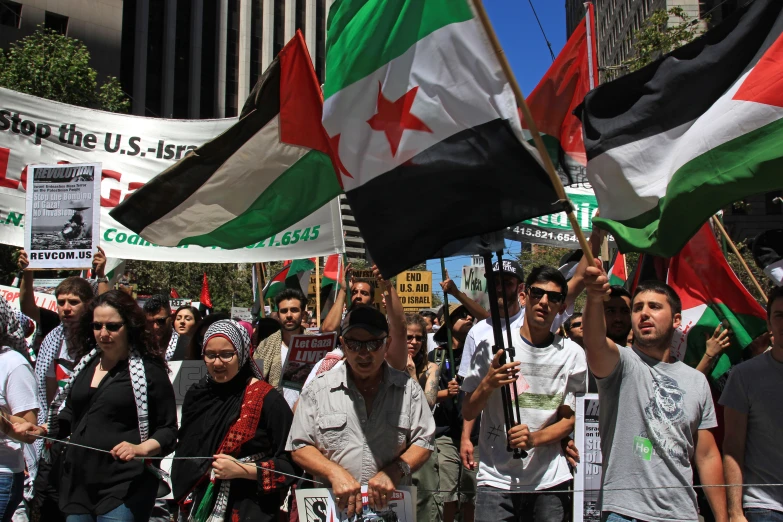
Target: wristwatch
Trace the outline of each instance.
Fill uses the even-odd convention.
[[[403,477],[407,477],[411,475],[411,469],[409,465],[403,460],[398,458],[397,465]]]
[[[103,276],[105,277],[96,278],[96,282],[99,283],[107,283],[109,282],[109,278],[107,276]]]

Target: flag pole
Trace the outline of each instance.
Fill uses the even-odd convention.
[[[320,291],[320,256],[316,256],[315,268],[316,278],[316,317],[316,324],[319,329],[321,325],[321,314]]]
[[[253,268],[256,273],[256,277],[257,285],[256,291],[258,296],[258,300],[260,307],[259,312],[259,316],[263,318],[265,317],[264,306],[263,289],[266,285],[264,274],[263,267],[261,263],[255,263]]]
[[[573,229],[589,265],[594,267],[594,259],[591,249],[583,232],[579,225],[560,179],[556,172],[555,168],[543,142],[542,138],[504,52],[484,8],[482,0],[473,0],[477,15],[482,24],[504,73],[508,80],[516,99],[517,104],[522,112],[526,123],[532,135],[536,148],[540,155],[547,173],[560,201],[565,202],[568,206],[566,214]]]
[[[712,216],[712,221],[717,228],[718,228],[733,252],[751,279],[764,300],[766,304],[768,301],[766,295],[760,284],[739,252],[735,244],[731,239],[723,226],[715,216]]]
[[[453,347],[452,340],[452,326],[450,320],[448,293],[444,291],[443,308],[444,312],[443,317],[444,325],[440,326],[446,329],[447,335],[447,343],[449,363],[449,380],[453,379],[455,375]],[[442,280],[448,279],[448,273],[445,264],[445,258],[441,257],[441,262]]]

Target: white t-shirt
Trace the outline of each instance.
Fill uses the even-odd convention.
[[[557,409],[564,404],[575,410],[576,394],[586,392],[587,364],[583,349],[573,342],[560,336],[555,336],[551,345],[540,347],[533,346],[522,339],[519,332],[524,317],[521,313],[512,323],[512,339],[516,352],[515,361],[521,361],[521,370],[517,385],[522,423],[527,424],[533,433],[557,421]],[[559,441],[529,450],[526,459],[514,460],[511,453],[507,451],[505,417],[503,413],[501,393],[496,390],[490,397],[483,411],[479,443],[481,450],[481,461],[477,478],[479,485],[508,490],[538,490],[553,487],[572,478]],[[490,343],[485,339],[479,343],[472,357],[473,362],[468,369],[462,388],[466,392],[473,392],[488,372],[493,356]]]
[[[431,333],[427,333],[427,353],[428,353],[437,348],[437,343],[434,339],[434,337],[436,332],[429,332]]]
[[[32,368],[23,356],[14,350],[10,350],[0,355],[0,409],[6,415],[15,415],[22,412],[39,408],[36,380]],[[17,473],[24,470],[24,458],[21,444],[7,437],[0,435],[0,473]]]

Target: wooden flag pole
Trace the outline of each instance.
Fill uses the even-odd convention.
[[[489,38],[494,51],[514,93],[517,104],[521,110],[526,123],[530,131],[547,173],[559,199],[564,202],[568,201],[564,188],[543,142],[542,138],[504,52],[484,8],[482,0],[473,0],[477,14]],[[566,214],[573,229],[589,265],[594,267],[594,258],[588,242],[581,229],[569,203],[569,209]]]
[[[731,239],[724,228],[719,219],[712,215],[712,220],[714,224],[719,230],[733,252],[737,257],[759,292],[766,303],[768,302],[766,295],[758,281],[751,271],[744,259],[740,254],[735,244]]]
[[[321,315],[320,292],[320,256],[316,256],[315,268],[316,276],[316,289],[316,323],[319,330],[321,326]]]
[[[265,318],[264,305],[264,301],[263,290],[265,286],[265,281],[263,268],[261,263],[254,263],[253,268],[256,274],[257,288],[255,289],[258,296],[258,300],[260,307],[259,314],[261,318]]]

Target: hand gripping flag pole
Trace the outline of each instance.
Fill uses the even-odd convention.
[[[490,305],[490,313],[495,343],[492,349],[494,355],[503,348],[504,352],[499,361],[501,366],[509,362],[513,362],[515,351],[511,342],[508,306],[504,298],[506,323],[509,334],[509,346],[505,348],[500,321],[500,314],[498,302],[498,297],[495,284],[495,276],[492,266],[492,252],[488,250],[482,252],[485,268]],[[500,388],[505,421],[507,436],[507,450],[513,453],[513,459],[519,459],[527,457],[527,452],[518,448],[511,449],[507,432],[513,427],[520,424],[520,412],[518,404],[518,394],[515,382]],[[499,267],[502,267],[502,251],[498,251],[498,258]],[[511,389],[514,389],[513,399]]]

